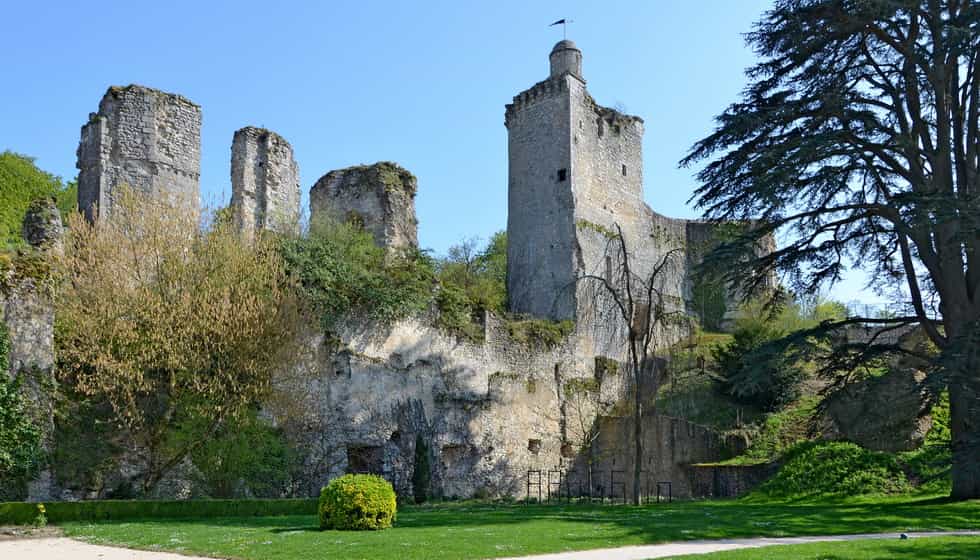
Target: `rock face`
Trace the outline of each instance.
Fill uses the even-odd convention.
[[[298,229],[300,206],[300,183],[298,166],[293,156],[293,149],[287,141],[272,131],[249,126],[235,132],[232,146],[231,165],[232,196],[231,203],[233,218],[239,231],[250,237],[257,231],[265,229],[281,232],[289,232]]]
[[[932,401],[923,385],[926,376],[923,372],[900,368],[881,377],[866,380],[833,394],[826,400],[826,414],[829,425],[824,426],[824,437],[854,442],[868,449],[890,452],[908,451],[919,448],[932,425],[931,410]]]
[[[519,343],[511,337],[504,321],[487,316],[483,343],[464,342],[413,319],[385,327],[374,325],[348,326],[328,345],[321,334],[310,337],[306,369],[289,378],[280,378],[277,395],[265,409],[305,453],[300,495],[312,495],[330,479],[346,472],[370,472],[385,475],[402,495],[411,496],[417,434],[429,444],[433,495],[442,497],[501,496],[524,497],[528,489],[528,471],[546,472],[558,469],[584,476],[588,456],[595,460],[596,493],[610,489],[598,480],[600,471],[605,478],[628,462],[628,421],[618,417],[596,418],[614,410],[626,390],[624,375],[603,356],[580,361],[578,337],[571,335],[555,347]],[[648,417],[647,437],[650,453],[649,475],[655,480],[674,480],[674,496],[686,496],[691,486],[683,467],[686,462],[715,461],[728,457],[723,436],[674,418]]]
[[[505,123],[508,130],[509,170],[508,237],[508,291],[513,311],[555,319],[579,319],[595,299],[580,278],[585,275],[605,276],[618,267],[618,248],[612,243],[617,225],[622,229],[633,269],[641,277],[649,278],[652,271],[670,253],[670,259],[657,281],[673,309],[684,310],[691,297],[692,267],[699,260],[701,243],[711,236],[712,225],[665,217],[652,211],[643,201],[642,164],[643,119],[598,105],[587,91],[581,67],[582,52],[570,41],[560,41],[551,52],[551,76],[516,96],[506,108]]]
[[[107,216],[111,214],[115,194],[122,184],[156,196],[166,196],[196,213],[199,202],[201,108],[184,97],[136,85],[123,87],[115,86],[109,88],[100,103],[98,112],[90,114],[88,123],[83,126],[77,156],[79,209],[91,220],[97,214]]]
[[[356,222],[374,236],[375,242],[389,251],[417,247],[417,223],[414,202],[418,182],[411,173],[394,163],[380,162],[372,165],[358,166],[331,171],[319,179],[310,192],[311,220],[327,218]]]

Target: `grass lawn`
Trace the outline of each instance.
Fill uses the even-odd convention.
[[[906,540],[867,540],[851,542],[816,543],[811,544],[779,546],[697,555],[676,556],[666,560],[843,560],[881,560],[904,559],[927,560],[980,560],[980,537],[931,537]]]
[[[736,501],[686,502],[638,507],[586,505],[500,505],[455,503],[401,509],[394,529],[377,532],[318,531],[315,516],[295,516],[162,520],[93,523],[78,522],[62,524],[66,535],[95,543],[123,545],[136,548],[159,549],[217,557],[251,559],[368,558],[429,559],[475,559],[694,539],[970,529],[980,528],[980,501],[949,503],[936,499],[902,499],[840,504],[753,504]]]

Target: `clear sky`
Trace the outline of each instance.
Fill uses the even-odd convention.
[[[301,170],[304,209],[309,189],[327,170],[383,160],[396,161],[419,177],[418,209],[420,244],[439,253],[465,237],[484,237],[506,227],[507,153],[504,107],[514,95],[547,76],[549,50],[562,36],[560,27],[547,27],[554,19],[572,18],[567,34],[583,52],[583,73],[597,102],[641,116],[645,121],[644,161],[645,199],[657,211],[678,218],[698,215],[687,202],[695,186],[693,171],[676,167],[690,145],[713,129],[713,118],[735,99],[745,84],[743,70],[755,60],[742,38],[770,3],[762,0],[732,0],[604,2],[582,1],[406,2],[364,0],[357,2],[184,1],[130,2],[13,2],[6,4],[0,41],[4,80],[0,88],[0,147],[36,157],[38,165],[67,179],[76,176],[75,157],[80,128],[109,86],[136,83],[184,95],[203,107],[201,195],[211,204],[226,204],[230,197],[229,159],[233,131],[249,124],[280,132],[293,146]],[[851,280],[835,295],[841,300],[859,296],[860,282]]]

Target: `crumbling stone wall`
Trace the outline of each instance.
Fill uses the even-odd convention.
[[[77,155],[79,208],[91,220],[97,212],[104,216],[111,214],[114,197],[120,186],[124,184],[155,196],[169,196],[174,202],[186,205],[189,211],[197,212],[199,200],[201,110],[199,106],[181,96],[137,85],[110,87],[100,102],[98,113],[90,113],[88,124],[83,125]]]
[[[417,223],[414,202],[418,182],[411,173],[394,163],[380,162],[372,165],[357,166],[331,171],[317,181],[310,193],[311,221],[325,218],[352,221],[361,225],[373,235],[377,244],[389,250],[396,250],[418,246],[417,233]]]
[[[401,495],[410,495],[417,434],[422,436],[432,452],[432,492],[440,497],[503,496],[524,497],[528,470],[575,469],[593,459],[597,470],[630,459],[628,411],[621,406],[628,389],[622,366],[601,356],[579,357],[584,354],[583,340],[573,333],[554,347],[515,343],[502,320],[490,314],[486,319],[483,343],[464,341],[429,326],[425,320],[411,319],[386,327],[375,324],[349,325],[328,342],[322,335],[310,334],[305,368],[279,380],[276,396],[265,409],[285,430],[295,446],[305,452],[299,494],[314,493],[331,478],[347,472],[368,471],[386,475]],[[685,463],[726,458],[725,439],[710,431],[678,420],[647,419],[649,457],[655,457],[653,474],[663,480],[675,480],[675,496],[690,491],[683,470]],[[593,394],[580,399],[583,386],[595,389]]]
[[[55,355],[54,342],[54,309],[48,278],[52,259],[63,251],[63,229],[59,210],[52,199],[32,202],[23,225],[23,235],[30,245],[29,249],[20,250],[22,254],[0,265],[0,316],[9,335],[9,371],[0,374],[22,378],[22,387],[32,404],[32,411],[43,435],[45,448],[50,449],[53,429],[53,398]],[[28,498],[35,501],[50,499],[52,480],[51,473],[45,469],[28,487]]]
[[[265,229],[282,232],[293,231],[298,227],[300,210],[300,182],[298,165],[294,159],[292,146],[279,135],[269,130],[249,126],[235,132],[231,151],[232,213],[237,229],[250,238],[257,231]]]

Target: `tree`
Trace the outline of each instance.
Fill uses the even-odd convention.
[[[810,293],[839,279],[850,262],[867,269],[876,289],[900,295],[909,311],[894,317],[859,317],[825,322],[813,332],[794,335],[796,341],[857,323],[878,325],[883,333],[918,324],[940,351],[934,378],[949,386],[953,457],[952,496],[961,499],[980,497],[980,307],[980,15],[980,4],[957,0],[779,0],[746,37],[762,60],[746,72],[751,81],[740,99],[719,116],[717,130],[694,145],[681,164],[707,163],[697,175],[701,183],[694,197],[710,219],[763,220],[736,239],[718,246],[710,258],[728,261],[728,278],[746,289],[758,284],[775,269],[784,270],[798,292]],[[867,344],[838,344],[827,368],[850,370],[884,353],[909,352],[873,336]],[[762,235],[780,231],[788,243],[767,255],[754,250]]]
[[[669,249],[655,264],[648,273],[638,271],[633,265],[633,255],[630,251],[621,227],[617,222],[614,233],[607,235],[608,242],[606,249],[607,275],[583,274],[576,280],[593,288],[588,295],[593,313],[597,314],[600,323],[615,322],[625,334],[626,360],[625,377],[630,388],[633,429],[634,466],[632,490],[632,503],[639,506],[643,460],[643,433],[642,422],[645,411],[640,383],[645,378],[652,381],[652,395],[657,394],[662,366],[652,353],[657,347],[658,334],[664,326],[684,316],[683,310],[672,309],[663,287],[664,279],[681,254],[680,248]]]
[[[502,231],[494,234],[484,249],[478,250],[478,239],[470,238],[450,247],[446,257],[440,261],[438,273],[440,283],[444,286],[451,286],[462,291],[474,312],[490,311],[499,312],[504,311],[506,304],[506,233]]]
[[[74,202],[77,197],[77,184],[74,180],[65,186],[60,178],[38,168],[32,158],[4,150],[0,155],[0,247],[7,245],[20,245],[24,243],[21,233],[21,226],[29,205],[34,199],[52,197],[57,199],[59,208],[65,215],[74,208]]]
[[[226,221],[217,220],[201,232],[192,214],[177,206],[124,188],[115,199],[112,217],[90,224],[78,213],[69,218],[70,228],[56,296],[56,337],[60,379],[79,395],[109,404],[128,447],[140,460],[144,469],[133,478],[140,492],[148,493],[169,471],[207,443],[212,432],[242,415],[269,393],[274,373],[293,364],[301,311],[275,244],[269,238],[246,244]],[[186,427],[199,426],[192,434]]]

